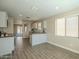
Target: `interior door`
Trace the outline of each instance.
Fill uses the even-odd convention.
[[[16,37],[22,37],[23,32],[23,28],[22,25],[14,25],[14,33]]]

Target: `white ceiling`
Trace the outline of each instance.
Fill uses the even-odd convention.
[[[67,10],[71,10],[75,8],[79,7],[79,0],[0,0],[0,10],[5,11],[7,11],[10,17],[11,16],[15,16],[18,17],[16,16],[25,17],[31,17],[31,19],[38,19],[47,17],[58,14],[64,12],[69,11]]]

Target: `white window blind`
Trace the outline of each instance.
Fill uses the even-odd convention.
[[[74,37],[78,37],[78,16],[73,16],[71,17],[67,17],[66,20],[66,36]]]
[[[78,29],[79,31],[78,26],[78,16],[69,16],[71,17],[61,18],[56,20],[55,23],[55,34],[58,36],[63,36],[74,37],[78,37]]]
[[[56,32],[55,30],[56,35],[61,36],[65,36],[65,18],[59,18],[61,19],[57,19],[55,22],[55,26],[56,24],[55,28]]]

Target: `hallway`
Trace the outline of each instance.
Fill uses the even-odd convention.
[[[16,40],[16,45],[13,57],[13,59],[79,59],[79,55],[76,54],[71,52],[58,47],[51,45],[47,43],[42,44],[32,47],[31,46],[29,43],[29,40],[27,39],[23,39],[20,37],[19,36]]]

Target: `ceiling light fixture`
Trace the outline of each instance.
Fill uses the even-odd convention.
[[[20,17],[24,15],[20,14],[19,14]]]
[[[38,10],[38,8],[34,6],[33,8],[32,6],[32,10]]]
[[[60,9],[58,8],[60,7],[56,6],[56,10]]]

